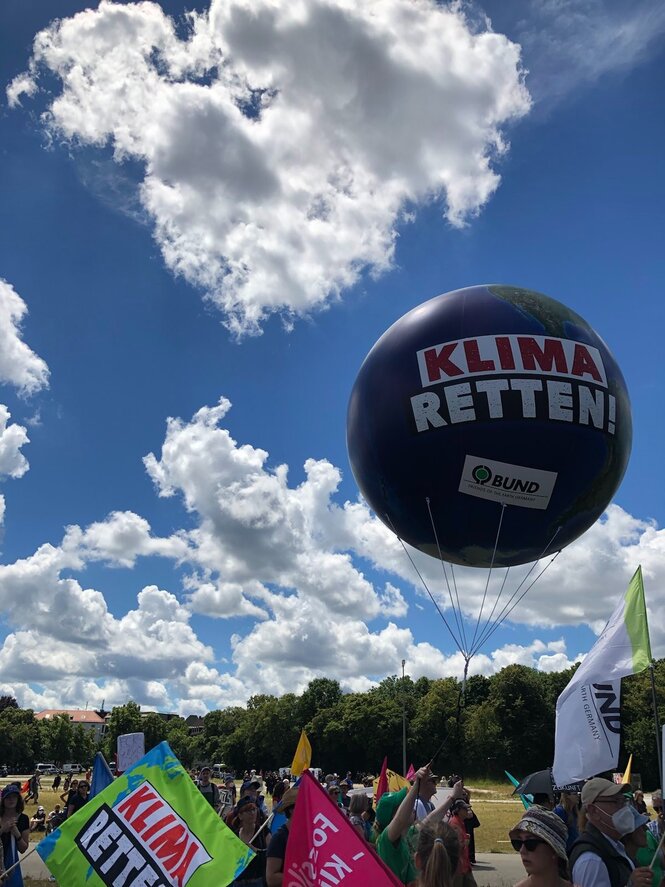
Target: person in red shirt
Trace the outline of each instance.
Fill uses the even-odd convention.
[[[459,861],[453,880],[454,887],[477,887],[472,871],[469,852],[469,837],[465,824],[466,819],[473,815],[470,806],[463,800],[457,800],[452,807],[449,823],[457,834],[460,846]]]

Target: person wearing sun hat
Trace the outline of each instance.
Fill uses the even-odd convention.
[[[570,850],[569,856],[574,883],[580,887],[651,887],[652,871],[644,866],[635,867],[621,842],[623,836],[634,830],[634,820],[626,793],[630,791],[630,786],[617,784],[601,777],[594,777],[586,782],[580,795],[587,822],[585,829]]]
[[[562,885],[569,885],[568,862],[566,848],[568,833],[567,827],[560,817],[545,808],[534,805],[526,810],[517,824],[509,833],[512,846],[520,854],[522,862],[527,873],[527,878],[520,882],[518,887],[550,887],[557,884]]]

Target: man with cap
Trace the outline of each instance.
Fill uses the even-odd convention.
[[[298,787],[293,787],[286,790],[276,811],[284,814],[286,821],[275,833],[271,838],[267,849],[266,880],[267,887],[280,887],[283,883],[284,865],[293,812],[296,804],[298,793]]]
[[[384,792],[377,802],[375,823],[379,832],[376,842],[378,855],[404,885],[416,884],[417,874],[407,836],[414,824],[415,812],[415,804],[420,791],[420,787],[430,775],[429,764],[418,770],[413,784],[408,791],[405,787],[396,792]],[[422,823],[426,823],[441,818],[461,795],[463,786],[461,781],[456,784],[450,797],[430,813]]]
[[[573,884],[585,887],[651,887],[652,873],[648,867],[634,867],[620,839],[634,829],[634,818],[625,792],[630,790],[630,786],[617,784],[600,777],[594,777],[586,782],[582,790],[581,799],[587,818],[586,828],[572,847],[569,854]]]
[[[438,777],[430,773],[426,778],[419,786],[418,795],[415,806],[415,814],[416,820],[420,821],[424,819],[434,810],[435,806],[430,799],[436,794]]]
[[[263,795],[259,794],[262,786],[261,780],[256,777],[251,777],[241,785],[240,794],[241,798],[247,796],[251,797],[262,814],[267,817],[269,814]]]

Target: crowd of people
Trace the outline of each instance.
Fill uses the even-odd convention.
[[[661,887],[665,873],[665,817],[661,790],[651,794],[655,819],[651,819],[642,793],[597,776],[587,781],[580,792],[538,795],[508,835],[513,848],[519,853],[527,875],[515,887]],[[450,777],[446,797],[435,806],[433,799],[443,782],[426,765],[416,772],[408,787],[384,792],[374,804],[369,790],[357,786],[349,772],[343,778],[331,773],[319,778],[325,793],[369,848],[405,887],[476,887],[474,831],[480,824],[471,806],[469,792],[459,777]],[[240,839],[255,851],[255,857],[234,882],[235,887],[282,887],[285,859],[299,787],[287,776],[246,771],[239,789],[232,774],[225,775],[219,785],[211,780],[212,768],[204,767],[190,774],[202,795]],[[38,804],[31,818],[25,813],[26,798],[38,799],[39,785],[30,784],[25,799],[17,782],[4,786],[0,796],[0,836],[2,840],[2,868],[9,869],[27,848],[31,831],[50,832],[87,802],[90,784],[87,778],[67,778],[60,801],[47,816],[44,806]]]
[[[508,835],[513,848],[520,854],[526,874],[517,887],[662,887],[665,857],[660,842],[665,832],[662,792],[653,792],[652,803],[657,818],[650,820],[643,793],[598,777],[588,780],[581,791],[537,796]],[[475,862],[474,831],[480,824],[470,804],[470,794],[457,776],[447,781],[451,790],[438,806],[432,800],[441,782],[427,766],[417,771],[409,787],[383,793],[375,805],[364,788],[356,788],[350,773],[343,779],[332,773],[320,778],[324,790],[371,849],[405,887],[476,887],[473,869]],[[282,887],[288,839],[299,790],[289,779],[270,774],[263,781],[254,771],[246,772],[236,800],[226,805],[208,789],[209,776],[204,769],[195,777],[200,789],[236,834],[257,852],[255,858],[234,883],[238,887]],[[268,811],[267,794],[271,795],[272,814]]]
[[[375,807],[365,788],[357,788],[350,771],[343,777],[330,773],[319,778],[327,795],[371,849],[395,874],[403,884],[416,884],[420,872],[447,872],[455,881],[455,887],[473,887],[472,865],[475,860],[472,849],[473,830],[480,824],[469,803],[470,795],[456,776],[449,798],[437,807],[432,800],[437,790],[438,777],[426,767],[417,772],[409,789],[383,793]],[[256,852],[255,857],[234,883],[240,887],[280,887],[283,882],[284,865],[292,818],[300,789],[289,777],[270,773],[262,780],[255,771],[245,772],[237,797],[231,801],[229,794],[235,783],[230,775],[224,781],[224,787],[212,787],[210,767],[205,767],[191,775],[201,792],[236,834]],[[271,810],[268,809],[267,794],[271,796]],[[360,784],[367,782],[359,775]],[[425,883],[445,883],[439,880]]]

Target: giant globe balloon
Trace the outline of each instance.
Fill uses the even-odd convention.
[[[584,319],[556,300],[529,290],[500,285],[470,287],[441,295],[409,311],[384,333],[365,358],[353,388],[348,409],[347,441],[351,467],[363,496],[381,520],[404,541],[426,553],[457,564],[482,567],[524,564],[565,547],[588,529],[608,506],[625,472],[631,448],[632,426],[630,403],[623,375],[607,346]]]

